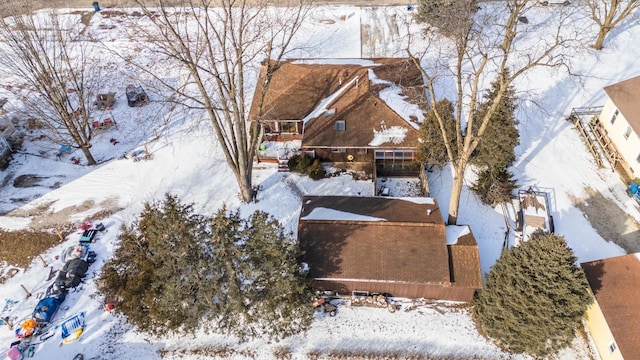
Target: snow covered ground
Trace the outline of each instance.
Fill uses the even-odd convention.
[[[130,70],[103,50],[96,48],[94,55],[102,57],[113,74],[105,83],[105,91],[116,91],[117,102],[111,114],[119,126],[100,132],[91,151],[102,164],[92,167],[71,164],[72,154],[56,161],[57,145],[28,141],[3,175],[0,203],[0,228],[17,229],[52,223],[63,213],[70,212],[75,205],[84,210],[63,220],[78,221],[102,209],[114,210],[114,214],[102,220],[109,230],[90,246],[98,253],[98,261],[90,267],[88,280],[63,303],[70,308],[58,314],[59,319],[84,311],[88,328],[79,341],[59,347],[59,336],[37,346],[34,359],[70,359],[80,351],[88,359],[161,359],[160,349],[166,359],[241,358],[273,359],[276,351],[288,352],[296,359],[310,358],[314,354],[343,353],[379,356],[386,354],[449,358],[527,359],[505,353],[479,335],[465,308],[425,305],[412,311],[390,314],[386,310],[340,306],[338,316],[332,318],[319,313],[309,332],[272,344],[258,340],[242,344],[224,336],[199,334],[195,337],[167,336],[156,338],[136,332],[119,317],[102,310],[102,300],[97,296],[93,280],[114,249],[120,225],[130,223],[141,210],[144,202],[161,199],[166,191],[176,195],[184,202],[194,202],[197,212],[212,213],[224,204],[247,215],[257,209],[269,212],[295,233],[302,194],[373,195],[374,187],[370,181],[354,181],[349,174],[316,181],[294,174],[277,172],[275,167],[263,165],[254,172],[255,183],[261,185],[257,203],[241,204],[232,175],[219,148],[212,142],[210,129],[199,113],[170,110],[157,101],[140,108],[128,108],[123,93],[126,84],[135,80]],[[587,187],[595,190],[639,221],[638,205],[626,196],[624,183],[609,169],[597,169],[572,125],[564,120],[572,107],[603,104],[603,86],[640,74],[635,64],[640,52],[634,41],[640,34],[639,26],[623,26],[612,34],[604,50],[575,49],[572,73],[584,75],[579,77],[543,68],[517,81],[517,89],[524,99],[519,111],[521,144],[517,149],[518,159],[513,170],[523,188],[531,185],[551,191],[556,232],[566,237],[581,262],[623,254],[623,248],[600,237],[583,213],[574,205],[573,198],[588,201]],[[344,6],[317,7],[297,40],[303,50],[293,56],[309,57],[354,58],[367,54],[398,56],[407,7],[363,8]],[[500,254],[506,228],[500,209],[483,206],[466,187],[462,194],[459,224],[469,224],[479,244],[482,270],[486,274]],[[46,289],[48,270],[35,258],[30,267],[0,286],[0,315],[21,319],[29,315],[37,302],[36,295],[26,300],[21,284],[37,295]],[[125,34],[117,18],[96,13],[86,31],[122,51],[135,52],[136,46]],[[445,213],[448,208],[451,175],[447,168],[430,173],[429,188]],[[62,265],[54,259],[63,249],[79,241],[79,232],[41,256],[57,269]],[[24,188],[12,187],[14,177],[30,174],[44,177],[39,186]],[[562,359],[591,358],[583,341],[558,355]],[[150,161],[120,159],[121,154],[145,147],[154,155]],[[375,47],[361,43],[360,23],[367,29],[382,28],[365,40],[375,39]],[[6,326],[0,326],[0,350],[16,338]],[[576,18],[586,32],[593,30],[585,18]],[[5,78],[3,84],[19,84],[20,79]],[[0,89],[0,97],[13,97],[11,92]],[[530,32],[527,39],[535,41],[535,32]],[[161,69],[172,77],[171,69]],[[160,94],[150,94],[152,101]]]

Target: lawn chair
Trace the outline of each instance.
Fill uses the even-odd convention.
[[[84,311],[64,321],[60,326],[61,330],[61,335],[63,340],[63,344],[68,344],[79,339],[83,332],[85,326],[84,317]]]

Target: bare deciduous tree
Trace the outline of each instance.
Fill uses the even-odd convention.
[[[612,29],[618,25],[625,19],[633,13],[633,11],[640,7],[640,0],[584,0],[589,9],[592,20],[595,21],[599,28],[598,34],[592,47],[597,50],[601,50],[605,39]]]
[[[431,108],[438,122],[453,174],[453,182],[448,217],[448,224],[457,224],[460,198],[466,169],[471,157],[481,141],[489,124],[498,108],[506,91],[513,82],[531,69],[542,66],[555,67],[566,65],[566,60],[562,50],[578,37],[574,35],[560,32],[563,24],[570,17],[564,13],[565,9],[550,14],[545,26],[555,30],[547,32],[548,36],[541,35],[537,46],[519,46],[525,30],[522,18],[537,2],[532,0],[507,0],[505,9],[493,12],[484,8],[473,18],[473,22],[465,23],[449,37],[454,45],[451,54],[442,49],[438,58],[448,61],[440,66],[436,64],[428,70],[421,66],[426,83],[426,90],[431,104],[435,104],[440,98],[437,93],[437,82],[449,80],[455,83],[456,95],[454,102],[455,126],[446,126],[445,117],[436,105]],[[485,86],[492,82],[496,83],[495,95],[486,106],[481,118],[475,117]],[[409,40],[408,54],[418,65],[427,52],[418,55],[410,49],[411,40]]]
[[[293,37],[299,29],[309,9],[303,0],[289,4],[285,1],[263,0],[191,0],[179,1],[180,6],[174,7],[161,0],[153,1],[135,0],[154,26],[149,29],[137,29],[145,33],[153,51],[176,67],[180,67],[186,76],[177,84],[168,80],[143,64],[138,67],[174,94],[173,101],[188,108],[204,110],[211,121],[217,139],[239,186],[242,199],[248,202],[255,196],[252,186],[252,170],[254,157],[261,138],[261,125],[259,121],[247,122],[252,92],[250,86],[258,76],[257,66],[263,59],[272,59],[277,64],[288,51]],[[277,67],[266,62],[268,67],[261,93],[254,94],[261,105],[272,76]]]
[[[88,42],[78,40],[79,21],[64,22],[54,11],[46,12],[30,12],[29,1],[13,3],[3,11],[10,11],[11,16],[0,19],[0,66],[8,73],[19,79],[20,83],[13,90],[21,106],[19,110],[24,116],[35,119],[36,123],[43,128],[45,135],[58,144],[64,144],[78,148],[82,151],[89,165],[97,164],[90,151],[93,133],[91,116],[97,73],[92,71],[88,55]]]

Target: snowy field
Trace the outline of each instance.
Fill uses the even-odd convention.
[[[109,230],[90,246],[99,256],[89,270],[88,281],[64,300],[68,308],[57,315],[61,318],[85,311],[87,330],[78,341],[59,347],[59,336],[38,345],[33,359],[70,359],[79,352],[87,359],[168,359],[243,358],[272,359],[279,350],[298,360],[321,354],[359,354],[374,357],[392,353],[402,356],[453,359],[529,359],[504,353],[478,333],[466,309],[442,304],[422,305],[411,311],[392,313],[380,309],[340,306],[336,318],[318,314],[309,332],[272,344],[258,340],[241,344],[229,337],[199,334],[195,337],[168,336],[156,338],[136,332],[119,317],[102,310],[102,300],[96,295],[94,279],[115,247],[120,224],[129,224],[141,210],[144,202],[161,199],[166,191],[178,196],[183,202],[193,202],[198,213],[213,213],[224,204],[247,215],[257,209],[267,211],[280,220],[287,229],[296,232],[301,195],[374,195],[374,184],[345,175],[314,181],[264,165],[254,171],[255,183],[260,185],[257,203],[241,204],[232,174],[220,149],[211,141],[211,131],[201,113],[172,110],[155,101],[141,108],[127,108],[123,89],[128,83],[137,81],[133,71],[96,44],[94,55],[104,60],[104,68],[113,74],[104,82],[104,91],[116,91],[117,103],[110,115],[119,126],[98,133],[92,151],[101,165],[93,167],[72,164],[70,157],[82,155],[75,153],[56,160],[57,144],[28,141],[1,177],[0,229],[20,229],[49,225],[63,213],[75,213],[64,220],[78,221],[101,210],[112,210],[116,213],[102,220]],[[522,102],[519,109],[521,144],[516,150],[518,158],[512,170],[522,187],[532,186],[552,192],[552,209],[557,234],[565,236],[581,262],[623,254],[625,250],[601,237],[590,224],[584,213],[575,206],[574,199],[589,202],[587,187],[594,190],[640,221],[638,205],[626,195],[624,183],[609,169],[597,169],[577,133],[565,119],[572,107],[600,105],[605,101],[602,87],[640,74],[636,65],[640,50],[636,44],[640,27],[624,25],[611,34],[604,50],[596,52],[586,47],[573,50],[572,73],[583,76],[570,76],[560,70],[538,69],[516,83]],[[371,8],[328,6],[316,8],[297,40],[300,50],[291,56],[327,58],[357,58],[361,56],[400,56],[409,16],[406,7]],[[459,224],[469,224],[479,244],[483,273],[487,273],[500,254],[506,228],[500,208],[484,207],[466,187],[462,192]],[[36,296],[26,299],[21,284],[36,295],[46,290],[48,272],[36,258],[28,268],[0,286],[0,315],[20,319],[29,316],[37,301]],[[118,18],[95,13],[85,32],[113,49],[135,55],[136,45],[126,34]],[[451,186],[450,170],[430,172],[429,189],[446,214]],[[591,359],[586,343],[579,341],[558,355],[559,359]],[[80,239],[78,233],[70,235],[65,242],[41,255],[57,269],[62,266],[54,257]],[[13,188],[13,179],[21,175],[36,175],[43,178],[37,187]],[[120,158],[123,153],[146,147],[154,158],[137,162]],[[6,326],[0,326],[0,349],[5,349],[16,337]],[[577,16],[575,21],[587,33],[596,31],[586,19]],[[525,34],[525,43],[537,41],[534,30]],[[3,78],[4,84],[19,85],[21,79]],[[12,99],[12,93],[1,87],[0,96]],[[179,77],[168,69],[157,69],[166,72],[168,77]],[[147,58],[149,66],[154,66],[154,58]],[[535,23],[536,14],[530,14],[530,22]],[[152,101],[162,95],[150,93]],[[474,174],[469,170],[468,185]],[[361,35],[361,24],[368,34]]]

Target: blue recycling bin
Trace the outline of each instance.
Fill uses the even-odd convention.
[[[630,184],[629,190],[631,194],[636,194],[640,192],[638,192],[640,185],[639,183],[638,185],[635,181],[631,181],[631,186]]]
[[[97,2],[93,2],[93,4],[92,4],[94,8],[95,11],[97,11],[95,12],[100,11],[99,2],[95,1]]]

